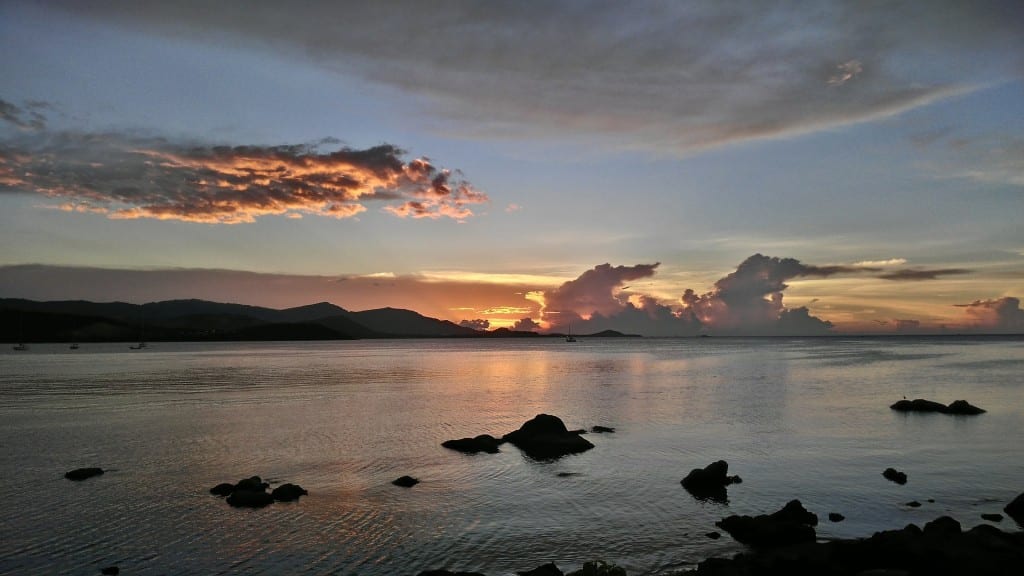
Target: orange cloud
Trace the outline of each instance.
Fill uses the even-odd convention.
[[[404,150],[386,144],[362,150],[345,147],[327,151],[320,149],[336,142],[329,140],[310,145],[256,146],[186,146],[159,139],[146,140],[114,134],[85,134],[63,133],[29,136],[0,148],[0,192],[31,192],[63,200],[60,208],[74,207],[72,211],[102,213],[113,219],[145,218],[217,224],[250,223],[261,217],[278,215],[292,218],[313,215],[344,219],[366,212],[368,202],[381,202],[385,211],[400,217],[465,219],[474,216],[471,206],[489,202],[488,196],[460,178],[462,173],[435,167],[427,157],[403,161]]]

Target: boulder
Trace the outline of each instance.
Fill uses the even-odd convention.
[[[598,433],[615,433],[615,427],[609,427],[598,425],[596,425],[591,428],[591,432]]]
[[[730,534],[737,541],[757,547],[771,547],[792,545],[804,542],[814,542],[816,535],[814,528],[818,522],[817,516],[806,510],[798,500],[792,500],[780,510],[769,515],[760,515],[755,517],[732,515],[715,524]]]
[[[692,469],[688,475],[681,482],[682,486],[695,497],[699,499],[709,499],[722,502],[727,500],[726,485],[743,482],[739,476],[728,476],[728,463],[722,459],[708,465],[702,469],[698,468]]]
[[[503,436],[503,440],[516,446],[530,457],[536,459],[552,459],[571,454],[583,452],[595,446],[577,433],[568,430],[559,417],[545,414],[540,414],[525,423],[517,430]]]
[[[958,415],[975,415],[985,413],[985,410],[970,404],[965,400],[956,400],[947,407],[946,413]]]
[[[933,412],[957,415],[975,415],[985,413],[985,410],[970,404],[965,400],[957,400],[947,406],[939,402],[922,399],[907,400],[903,399],[891,405],[890,408],[897,411],[908,412],[916,412],[929,413]]]
[[[1020,525],[1024,528],[1024,493],[1021,493],[1004,508],[1004,512]]]
[[[67,479],[74,481],[80,481],[104,474],[104,470],[96,467],[90,467],[86,468],[79,468],[66,472],[64,476]]]
[[[396,486],[409,488],[416,485],[421,481],[413,477],[406,475],[404,475],[392,481],[392,484]]]
[[[841,522],[845,520],[845,516],[839,513],[832,512],[827,515],[830,522],[836,523]]]
[[[226,500],[228,504],[234,507],[261,508],[274,503],[274,497],[270,494],[262,490],[258,491],[252,490],[236,489]]]
[[[886,479],[901,485],[907,484],[907,475],[903,472],[898,471],[891,467],[884,470],[882,474]]]
[[[922,506],[922,504],[918,501],[915,500],[905,503],[906,506],[913,508],[917,508]]]
[[[520,576],[564,576],[564,573],[553,563],[550,562],[528,571],[516,572]]]
[[[251,476],[251,477],[238,481],[235,485],[235,490],[256,491],[264,491],[269,487],[269,483],[263,482],[260,476]]]
[[[444,441],[441,446],[464,453],[477,453],[481,452],[490,453],[499,453],[499,446],[503,441],[499,440],[488,434],[483,434],[472,438],[466,438]]]
[[[230,483],[221,483],[216,486],[210,489],[210,493],[221,497],[228,496],[235,491],[235,485]]]
[[[608,563],[601,560],[596,561],[586,562],[581,569],[567,574],[566,576],[627,576],[626,570],[612,563]]]
[[[996,513],[984,513],[980,515],[982,519],[993,522],[1000,522],[1004,519],[1003,515]]]
[[[298,500],[302,495],[308,495],[308,491],[304,489],[300,486],[292,483],[287,483],[277,487],[271,492],[271,496],[274,501],[283,502]]]
[[[712,531],[705,534],[706,537],[713,540],[717,540],[721,538],[721,534],[716,531]]]

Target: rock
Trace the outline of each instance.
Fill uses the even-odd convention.
[[[901,485],[907,484],[907,476],[904,472],[900,472],[891,467],[884,470],[882,474],[886,479]]]
[[[614,427],[609,427],[596,425],[591,428],[591,432],[598,433],[613,433],[616,431]]]
[[[472,438],[465,438],[454,440],[448,440],[442,443],[442,446],[447,448],[465,453],[477,453],[481,452],[490,453],[499,453],[499,446],[503,441],[499,440],[488,434],[483,434]]]
[[[235,507],[262,508],[274,502],[274,497],[270,494],[262,490],[258,491],[252,490],[236,489],[226,500],[228,504]]]
[[[891,409],[904,412],[916,412],[929,413],[934,412],[958,415],[975,415],[985,413],[986,411],[970,404],[964,400],[956,400],[948,406],[938,402],[922,399],[907,400],[905,399],[896,402],[890,406]]]
[[[298,485],[290,483],[286,483],[277,487],[271,492],[271,496],[274,501],[285,502],[298,500],[302,495],[308,495],[308,491]]]
[[[980,515],[982,519],[993,522],[1000,522],[1004,519],[1003,515],[996,513],[984,513]]]
[[[717,540],[721,538],[721,534],[716,531],[712,531],[705,534],[706,537],[713,540]]]
[[[559,477],[568,477],[577,476],[581,474],[578,472],[560,472],[556,474]]]
[[[742,543],[757,547],[766,547],[785,546],[805,542],[814,542],[816,535],[814,528],[818,522],[817,516],[806,510],[798,500],[792,500],[780,510],[770,515],[761,515],[754,517],[732,515],[715,524],[730,534],[733,538]]]
[[[104,470],[96,467],[90,467],[88,468],[81,468],[72,470],[65,473],[64,478],[74,481],[80,481],[104,474]]]
[[[564,576],[564,573],[553,563],[548,563],[531,570],[522,572],[516,572],[520,576]]]
[[[945,413],[959,415],[975,415],[985,413],[985,410],[970,404],[964,400],[957,400],[948,405]]]
[[[749,576],[777,574],[855,576],[935,575],[944,576],[1001,576],[1020,573],[1024,560],[1024,532],[1007,533],[985,523],[964,532],[956,520],[944,516],[926,525],[924,530],[912,524],[903,529],[878,532],[868,538],[830,540],[826,542],[804,542],[781,548],[759,548],[739,554],[730,559],[714,558],[700,562],[697,569],[682,574],[701,576]]]
[[[264,491],[269,487],[269,483],[263,482],[260,476],[253,476],[239,481],[234,486],[235,490],[254,491]]]
[[[409,488],[421,482],[417,479],[407,475],[404,475],[392,481],[392,484],[400,487],[404,487]]]
[[[106,576],[117,576],[120,571],[119,567],[115,565],[116,566],[111,566],[105,567],[101,569],[100,573]]]
[[[561,419],[556,416],[540,414],[525,423],[517,430],[503,436],[503,440],[511,443],[534,459],[551,459],[582,452],[590,449],[595,446],[577,433],[570,432],[565,426]]]
[[[598,561],[586,562],[581,569],[567,574],[566,576],[627,576],[626,570],[614,564],[610,564],[599,559]]]
[[[222,483],[210,489],[210,493],[222,497],[230,495],[235,489],[235,485],[230,483]]]
[[[909,507],[916,508],[921,507],[921,503],[915,500],[908,502],[904,504]]]
[[[839,513],[833,512],[828,514],[828,519],[832,522],[836,523],[841,522],[845,520],[845,516]]]
[[[726,486],[743,481],[737,476],[728,476],[728,465],[726,461],[720,460],[710,464],[703,469],[695,468],[681,481],[682,486],[694,496],[700,499],[709,499],[722,502],[727,501]]]
[[[1004,508],[1004,512],[1024,528],[1024,493],[1021,493]]]

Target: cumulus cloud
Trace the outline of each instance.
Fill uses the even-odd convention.
[[[512,328],[515,331],[537,331],[541,330],[542,326],[531,318],[527,317],[516,321]]]
[[[701,333],[748,335],[805,335],[827,333],[832,327],[831,322],[812,316],[806,307],[788,308],[783,305],[783,293],[789,280],[799,277],[828,277],[840,274],[857,274],[872,269],[859,266],[817,266],[802,263],[796,259],[772,257],[755,254],[740,264],[735,271],[717,281],[713,290],[702,295],[688,288],[676,306],[666,305],[649,296],[625,292],[629,281],[654,276],[658,264],[613,267],[609,264],[603,264],[585,272],[578,278],[534,297],[542,306],[542,319],[551,331],[565,331],[571,325],[574,332],[585,333],[610,329],[649,336],[683,336]]]
[[[1016,333],[1024,333],[1024,311],[1020,306],[1020,298],[1007,296],[997,299],[977,300],[968,304],[955,305],[964,308],[972,323],[980,329],[988,331]]]
[[[937,279],[941,276],[969,274],[973,271],[967,269],[949,268],[944,269],[903,269],[880,275],[877,277],[885,280],[902,281],[912,281],[933,280]]]
[[[779,258],[755,254],[740,264],[736,271],[717,281],[713,291],[700,295],[689,289],[683,294],[681,301],[685,310],[691,313],[712,331],[726,333],[755,334],[813,334],[826,332],[833,326],[830,322],[811,316],[807,308],[786,309],[783,304],[783,292],[788,286],[785,282],[798,277],[827,277],[838,274],[863,272],[866,268],[855,266],[816,266],[804,264],[794,258]]]
[[[484,331],[488,329],[490,325],[489,320],[485,319],[474,319],[470,320],[466,319],[459,322],[459,326],[470,328],[474,330],[480,331]]]
[[[787,135],[886,116],[999,79],[1019,76],[1024,44],[1024,6],[1011,0],[988,2],[957,1],[864,3],[835,0],[759,5],[731,2],[655,2],[639,5],[617,2],[469,2],[464,0],[306,3],[300,11],[274,0],[240,0],[125,3],[113,0],[64,0],[56,3],[87,18],[203,41],[269,48],[420,96],[433,111],[465,121],[464,131],[504,136],[609,135],[609,140],[661,150],[688,151],[746,139]]]
[[[474,188],[456,172],[437,167],[427,158],[405,159],[405,151],[388,143],[363,150],[341,146],[332,138],[313,144],[270,146],[223,146],[189,145],[158,138],[146,138],[113,133],[38,132],[15,135],[0,142],[0,193],[37,193],[54,200],[56,208],[73,212],[101,213],[115,219],[147,218],[193,222],[231,224],[254,222],[259,216],[278,215],[297,218],[307,214],[347,219],[366,211],[368,202],[382,203],[384,210],[401,217],[465,219],[473,215],[471,206],[489,201],[486,194]]]

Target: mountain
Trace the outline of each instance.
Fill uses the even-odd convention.
[[[112,341],[129,341],[143,339],[150,341],[235,340],[318,340],[399,337],[482,337],[503,335],[472,330],[447,321],[427,317],[410,310],[390,308],[353,312],[326,302],[280,310],[255,306],[190,299],[155,302],[139,305],[120,302],[98,303],[77,300],[44,302],[21,299],[0,299],[0,339],[7,342]]]
[[[478,331],[457,325],[449,321],[444,321],[427,317],[413,311],[388,307],[358,312],[349,312],[348,317],[360,324],[378,333],[391,336],[406,337],[458,337],[476,337],[482,335]]]

